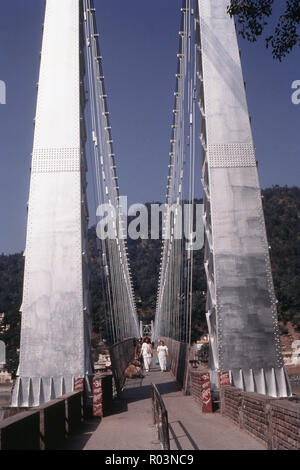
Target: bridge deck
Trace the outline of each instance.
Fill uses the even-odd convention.
[[[93,421],[86,423],[81,434],[70,439],[67,445],[67,449],[102,450],[160,450],[160,445],[157,440],[157,436],[152,417],[151,390],[151,382],[156,383],[166,405],[169,414],[171,450],[265,450],[264,445],[259,442],[233,424],[232,422],[218,413],[210,414],[203,414],[198,404],[195,403],[191,396],[184,396],[178,387],[173,377],[169,372],[163,374],[156,368],[152,368],[149,375],[142,379],[127,380],[122,400],[116,400],[112,414],[104,418],[101,422]]]

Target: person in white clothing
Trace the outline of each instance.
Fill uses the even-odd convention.
[[[159,361],[160,369],[161,367],[161,372],[165,372],[167,369],[167,365],[168,349],[164,342],[165,341],[161,341],[160,340],[159,345],[157,348],[157,356]]]
[[[143,343],[141,349],[140,356],[143,356],[144,365],[147,373],[148,371],[149,373],[152,357],[152,347],[149,338],[146,338]]]

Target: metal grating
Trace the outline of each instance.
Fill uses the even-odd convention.
[[[208,156],[209,166],[215,168],[221,168],[244,167],[256,167],[256,161],[254,148],[252,144],[235,143],[233,144],[208,144]]]
[[[51,149],[34,149],[32,157],[32,173],[40,173],[61,172],[65,172],[80,171],[80,152],[79,148],[55,148]]]

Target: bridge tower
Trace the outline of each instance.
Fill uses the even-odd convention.
[[[286,396],[291,393],[285,370],[280,347],[276,304],[262,204],[255,152],[250,124],[240,57],[234,22],[227,13],[228,0],[196,0],[197,71],[199,88],[199,105],[201,112],[201,131],[205,216],[205,266],[208,284],[207,315],[210,337],[212,374],[217,382],[215,372],[230,369],[234,385],[245,390],[276,396]]]
[[[87,377],[91,374],[90,353],[90,319],[88,301],[88,281],[86,237],[88,222],[88,212],[86,200],[86,174],[84,116],[85,95],[83,88],[83,75],[84,71],[82,47],[83,39],[81,28],[83,11],[80,0],[47,0],[43,36],[32,159],[26,245],[22,313],[20,356],[18,375],[13,394],[12,406],[36,406],[72,391],[74,378]]]
[[[152,340],[153,336],[154,326],[154,324],[152,320],[151,323],[143,323],[143,321],[140,321],[140,329],[139,334],[140,332],[140,338],[143,338],[147,336]]]

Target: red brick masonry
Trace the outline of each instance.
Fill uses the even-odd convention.
[[[108,414],[110,408],[112,404],[113,397],[112,378],[111,374],[104,374],[93,377],[93,417],[102,417]]]
[[[199,372],[194,371],[190,371],[190,391],[191,395],[198,404],[202,407],[202,402],[201,398],[202,394],[201,393],[202,389],[201,378]]]
[[[300,399],[296,397],[278,399],[263,395],[251,392],[247,393],[234,387],[228,386],[220,389],[221,413],[230,418],[243,429],[250,433],[264,442],[267,448],[271,450],[300,450]]]
[[[190,393],[193,398],[201,407],[203,412],[207,412],[212,413],[213,410],[212,405],[212,399],[210,391],[210,381],[209,372],[203,373],[199,371],[194,370],[190,370]]]
[[[213,413],[212,402],[211,389],[210,376],[209,372],[205,372],[207,373],[203,373],[199,374],[200,378],[201,388],[201,396],[202,408],[202,412],[207,413]]]

